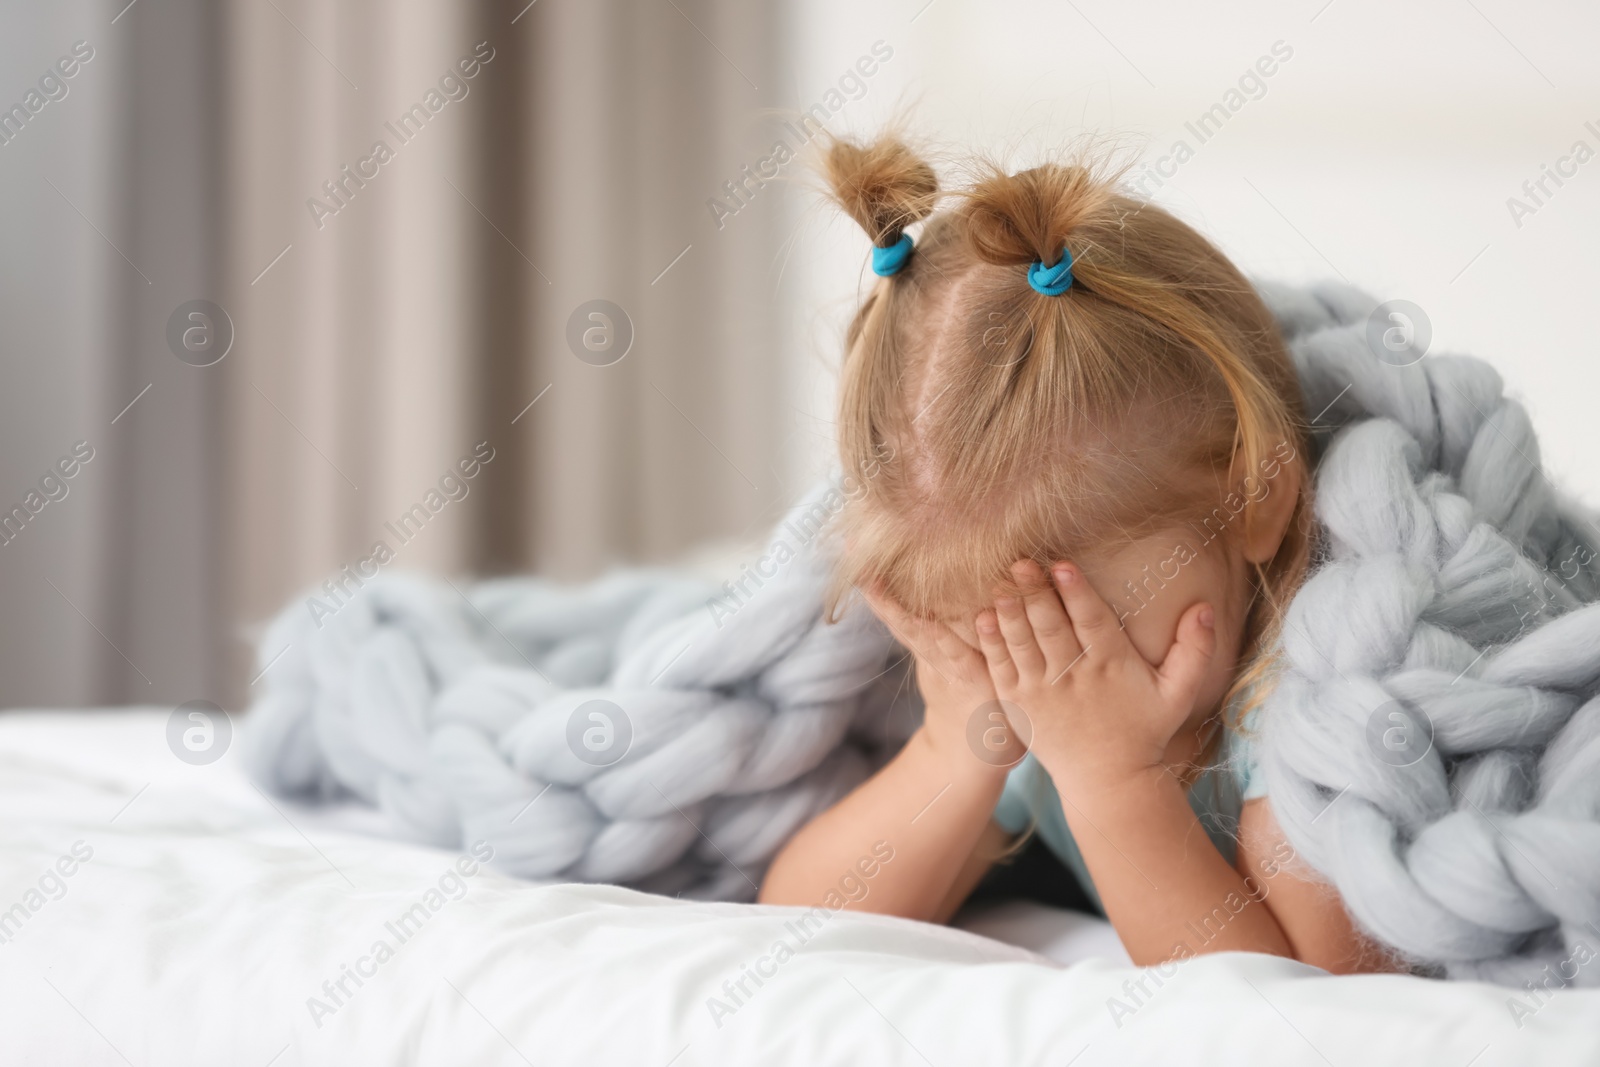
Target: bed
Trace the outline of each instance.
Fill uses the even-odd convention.
[[[1162,971],[1132,968],[1108,926],[1080,915],[1017,902],[962,915],[961,930],[878,916],[677,900],[609,886],[535,883],[506,877],[474,855],[406,845],[372,835],[374,813],[357,807],[303,808],[263,794],[241,774],[236,750],[205,766],[181,762],[167,745],[169,709],[0,712],[0,1063],[88,1065],[607,1064],[677,1067],[705,1064],[1169,1064],[1472,1065],[1600,1062],[1600,990],[1532,992],[1398,976],[1334,977],[1292,961],[1248,954],[1206,955]]]

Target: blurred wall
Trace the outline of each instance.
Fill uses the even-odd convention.
[[[867,92],[840,116],[840,129],[870,133],[895,114],[910,112],[913,128],[953,158],[976,148],[1020,167],[1084,134],[1101,135],[1142,178],[1157,164],[1170,173],[1145,184],[1153,199],[1209,236],[1251,275],[1298,281],[1344,278],[1380,299],[1406,299],[1420,306],[1432,322],[1434,351],[1471,353],[1490,360],[1529,409],[1541,437],[1544,467],[1556,483],[1600,506],[1594,411],[1600,380],[1592,307],[1600,269],[1591,245],[1600,225],[1600,69],[1592,54],[1600,33],[1600,7],[1579,1],[1427,0],[1398,4],[1369,0],[1247,0],[1225,4],[1180,2],[902,0],[876,5],[818,0],[792,9],[787,37],[801,97],[835,81],[869,42],[882,38],[896,49]],[[808,422],[831,418],[838,340],[861,283],[866,240],[834,211],[819,210],[796,233],[783,309],[794,317],[793,393]],[[1218,104],[1238,105],[1204,141],[1189,128]],[[1180,139],[1194,150],[1180,166],[1170,156]],[[1272,74],[1240,82],[1265,58]],[[1569,173],[1561,185],[1543,176],[1557,164]],[[1578,164],[1577,141],[1594,155]],[[1513,196],[1535,211],[1512,210]]]
[[[220,693],[225,625],[221,592],[221,416],[217,383],[174,358],[164,339],[166,320],[179,303],[216,292],[223,263],[220,175],[219,14],[200,0],[163,0],[121,14],[102,5],[6,3],[0,45],[0,142],[0,232],[5,233],[0,292],[0,504],[11,518],[0,551],[0,701],[9,704],[192,699]]]
[[[708,538],[761,528],[794,491],[778,476],[781,356],[767,266],[780,242],[775,211],[720,229],[705,204],[758,148],[758,116],[780,100],[778,24],[769,12],[725,0],[678,4],[625,0],[578,4],[311,3],[233,4],[229,199],[229,300],[239,326],[239,350],[222,369],[235,422],[227,545],[235,613],[257,619],[346,566],[423,568],[461,581],[469,574],[530,570],[576,580],[626,560],[665,560]]]
[[[722,0],[584,3],[196,3],[138,1],[125,7],[6,5],[0,91],[18,97],[80,38],[95,49],[60,102],[48,102],[0,152],[7,236],[0,491],[19,499],[79,439],[95,450],[60,502],[48,502],[0,552],[0,705],[213,700],[236,709],[250,700],[256,624],[349,567],[421,568],[453,579],[523,569],[582,579],[622,560],[670,560],[707,539],[757,533],[797,489],[783,474],[783,380],[772,289],[783,218],[772,196],[726,227],[706,205],[761,152],[785,82],[777,14]]]
[[[1582,4],[1347,0],[1215,5],[894,0],[876,5],[675,0],[353,2],[148,0],[51,4],[0,0],[0,107],[19,106],[79,40],[94,52],[0,144],[0,506],[36,505],[0,550],[0,705],[212,700],[237,709],[251,697],[251,625],[388,543],[392,563],[453,578],[523,569],[584,578],[619,560],[668,560],[712,538],[737,554],[831,460],[834,383],[844,325],[869,276],[866,239],[823,203],[801,157],[815,144],[798,120],[869,134],[897,114],[954,158],[976,146],[1019,166],[1090,130],[1108,135],[1131,164],[1172,170],[1146,188],[1257,275],[1340,278],[1426,309],[1438,349],[1487,355],[1533,411],[1553,479],[1600,501],[1590,425],[1600,371],[1588,315],[1597,272],[1588,237],[1600,221],[1600,162],[1583,162],[1558,187],[1543,176],[1582,140],[1600,151],[1600,71],[1587,55],[1600,15]],[[1203,144],[1187,126],[1238,90],[1241,103]],[[82,441],[94,454],[60,485],[40,483]],[[483,442],[495,455],[470,478],[444,482]],[[1293,50],[1255,83],[1240,80],[1276,49]],[[1178,167],[1160,162],[1182,138],[1196,151]]]

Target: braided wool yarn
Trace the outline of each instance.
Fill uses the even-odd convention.
[[[1592,514],[1554,491],[1541,473],[1530,420],[1483,361],[1435,355],[1402,367],[1376,356],[1366,332],[1376,301],[1346,286],[1261,287],[1294,356],[1313,433],[1320,554],[1284,618],[1281,669],[1261,711],[1260,757],[1275,815],[1300,857],[1337,887],[1360,925],[1420,967],[1451,976],[1507,982],[1600,984],[1600,968],[1576,966],[1600,951],[1600,591],[1591,563],[1600,551]],[[780,523],[768,554],[730,590],[667,571],[623,571],[581,588],[528,579],[485,582],[466,591],[420,578],[381,574],[320,625],[300,602],[283,611],[259,645],[267,692],[247,721],[247,755],[256,778],[279,793],[326,798],[353,795],[382,809],[400,834],[446,846],[488,839],[502,868],[524,876],[624,883],[659,892],[748,901],[771,855],[803,824],[864,778],[910,731],[921,711],[900,650],[860,603],[835,626],[820,618],[828,561],[805,532],[842,504],[841,485],[820,485]],[[583,755],[589,730],[626,731],[625,756],[609,764]],[[592,718],[592,707],[620,709],[622,722]]]
[[[1375,357],[1366,326],[1375,302],[1353,290],[1329,287],[1306,291],[1263,289],[1287,336],[1316,433],[1315,509],[1323,541],[1320,559],[1284,615],[1281,675],[1260,710],[1262,769],[1275,816],[1300,856],[1335,885],[1358,923],[1413,963],[1434,973],[1506,983],[1600,985],[1600,966],[1582,966],[1600,953],[1600,596],[1596,580],[1597,530],[1594,513],[1557,494],[1540,470],[1538,444],[1523,406],[1505,396],[1499,374],[1476,358],[1441,356],[1402,366]]]
[[[697,898],[752,900],[768,860],[805,822],[844,795],[903,743],[921,717],[905,656],[865,605],[853,604],[837,625],[820,620],[829,562],[818,553],[816,531],[860,485],[840,477],[817,487],[784,517],[765,552],[723,586],[664,570],[625,570],[578,588],[536,579],[494,580],[460,591],[448,583],[385,572],[366,582],[328,618],[297,602],[282,612],[259,642],[259,661],[267,691],[247,719],[245,755],[254,777],[277,793],[329,800],[352,795],[383,810],[399,835],[447,847],[487,840],[501,869],[526,877],[614,883]]]

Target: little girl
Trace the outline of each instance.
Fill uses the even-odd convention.
[[[925,721],[892,762],[791,839],[768,870],[762,902],[813,906],[879,844],[894,848],[856,909],[947,922],[993,864],[1034,831],[1076,876],[1140,966],[1209,951],[1248,950],[1293,957],[1338,973],[1395,966],[1353,927],[1336,892],[1295,867],[1251,760],[1249,716],[1265,689],[1280,616],[1307,571],[1313,540],[1304,420],[1296,375],[1271,315],[1241,273],[1202,236],[1158,207],[1127,197],[1095,166],[1048,165],[1010,175],[990,168],[945,211],[934,171],[894,137],[866,147],[836,141],[825,162],[835,199],[872,239],[876,283],[852,321],[843,369],[839,433],[845,470],[871,460],[879,471],[838,517],[839,575],[829,612],[855,587],[914,656]]]

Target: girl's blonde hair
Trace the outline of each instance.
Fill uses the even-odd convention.
[[[1259,518],[1258,496],[1237,494],[1247,474],[1257,486],[1308,448],[1299,384],[1276,323],[1252,286],[1212,244],[1166,211],[1123,194],[1103,163],[1050,164],[1012,174],[984,162],[968,189],[942,193],[933,169],[895,135],[868,145],[834,140],[823,164],[834,198],[880,248],[892,245],[909,226],[924,223],[909,259],[899,273],[877,280],[849,326],[837,428],[844,470],[863,474],[834,525],[839,561],[826,609],[831,620],[853,586],[876,579],[908,612],[936,617],[973,613],[1000,589],[1015,592],[1010,569],[1015,560],[1093,559],[1097,551],[1185,523],[1235,536]],[[1309,478],[1303,477],[1286,535],[1274,558],[1257,568],[1259,590],[1247,621],[1243,670],[1227,696],[1248,687],[1254,705],[1283,609],[1305,575],[1311,551]],[[1054,264],[1070,249],[1073,285],[1060,296],[1041,295],[1026,280],[1030,263]],[[954,208],[934,211],[948,195]]]

